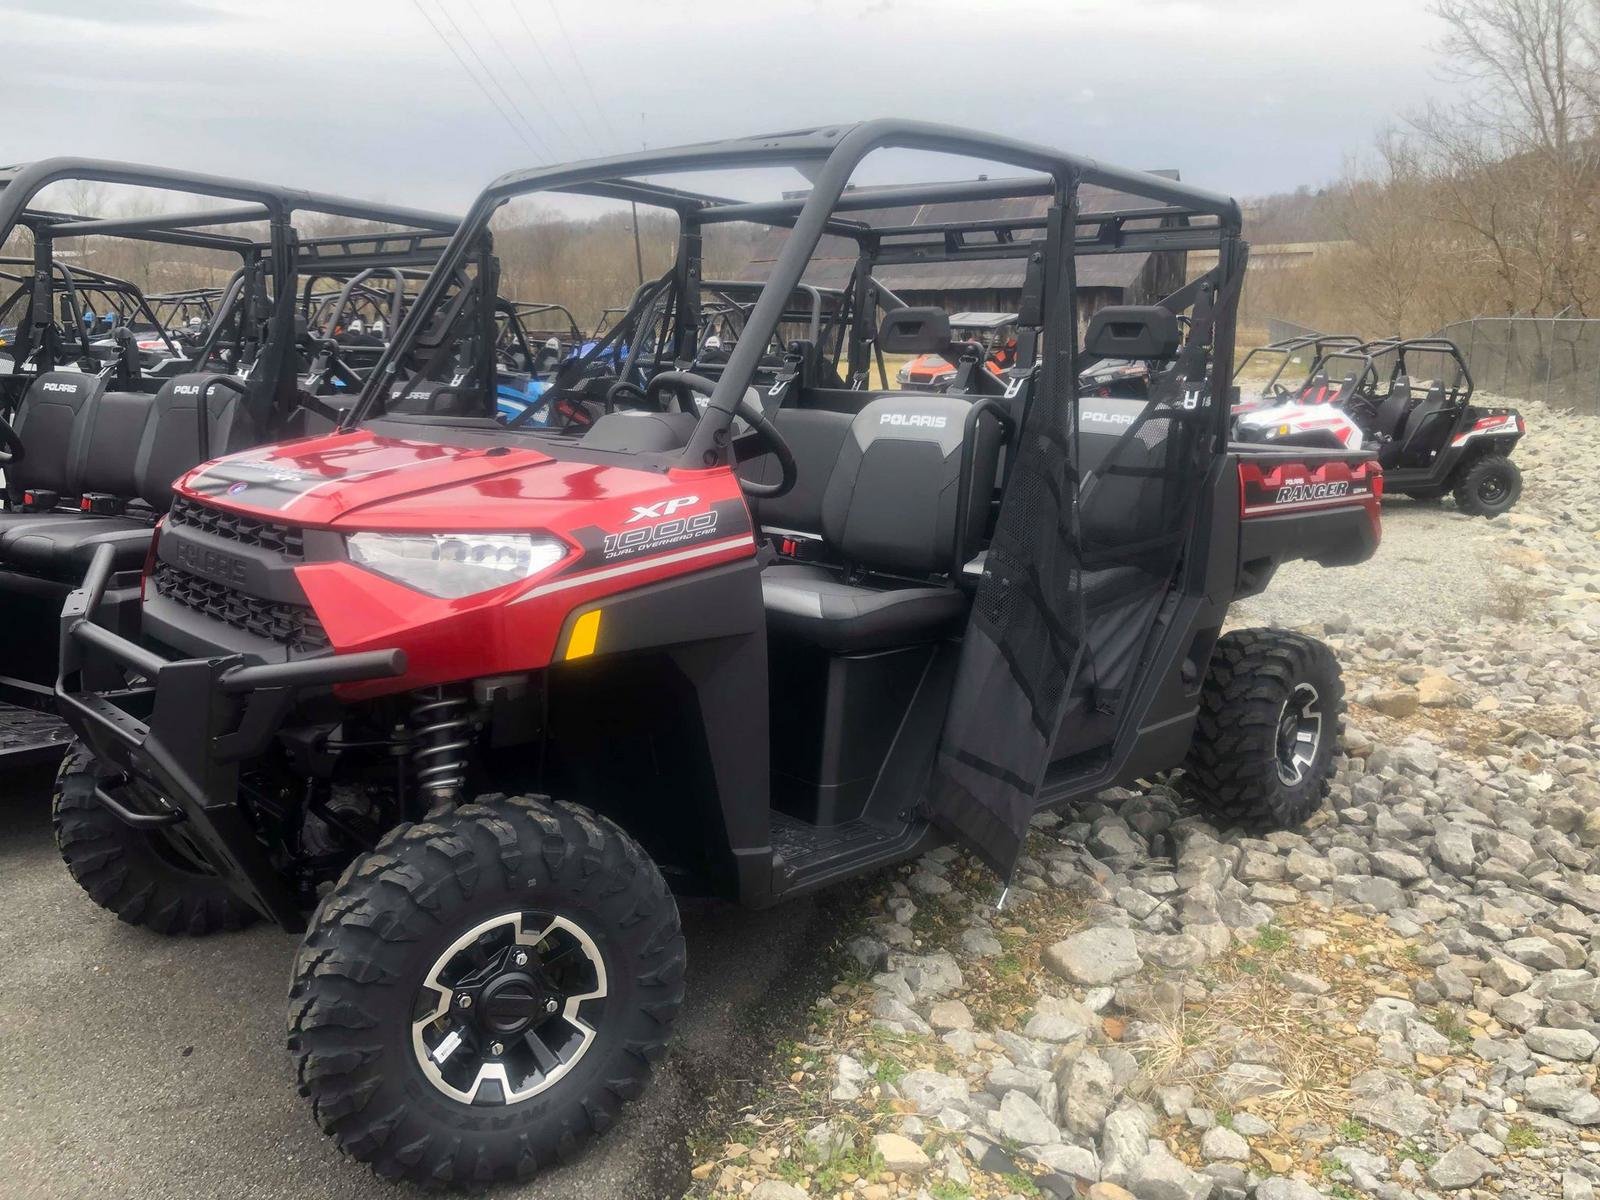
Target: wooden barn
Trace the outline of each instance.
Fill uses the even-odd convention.
[[[1017,311],[1026,263],[1015,258],[887,265],[876,272],[878,278],[908,304],[938,306],[950,311]],[[1080,256],[1077,260],[1079,299],[1082,318],[1107,304],[1153,303],[1185,283],[1187,265],[1184,251],[1161,251],[1148,253]],[[1048,196],[864,210],[850,215],[874,225],[907,225],[1044,215],[1049,203]],[[840,288],[846,286],[855,262],[855,244],[846,238],[824,236],[804,280],[817,287]],[[751,260],[737,275],[744,281],[765,280],[788,231],[770,228],[757,238]],[[1109,189],[1085,185],[1080,190],[1080,206],[1084,212],[1143,206],[1141,202]],[[1154,172],[1169,178],[1180,178],[1174,169]]]

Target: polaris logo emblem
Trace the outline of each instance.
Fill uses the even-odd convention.
[[[79,390],[77,384],[56,382],[46,382],[42,384],[42,390],[46,392],[76,393]]]
[[[184,541],[177,541],[175,545],[176,556],[180,564],[194,573],[219,581],[237,585],[245,582],[247,566],[246,561],[239,557],[203,547]]]
[[[1346,496],[1350,491],[1350,484],[1347,480],[1323,483],[1298,483],[1283,485],[1275,494],[1274,503],[1283,504],[1307,501],[1334,499]]]
[[[1135,414],[1085,410],[1083,414],[1083,420],[1092,423],[1112,424],[1130,426],[1134,424],[1137,418]]]
[[[883,413],[880,418],[880,425],[942,429],[948,425],[948,417],[925,414],[896,413]]]
[[[198,385],[177,385],[173,387],[173,394],[190,396],[199,394],[201,390]]]

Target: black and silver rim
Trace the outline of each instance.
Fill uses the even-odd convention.
[[[419,990],[412,1022],[412,1048],[424,1075],[439,1091],[463,1103],[484,1106],[515,1104],[544,1092],[571,1071],[591,1048],[608,993],[604,961],[594,940],[570,918],[520,910],[494,917],[466,932],[437,958]]]
[[[1319,694],[1313,685],[1304,681],[1298,684],[1284,705],[1280,718],[1277,741],[1277,763],[1280,779],[1287,785],[1296,786],[1305,778],[1316,758],[1321,742],[1323,723]]]
[[[1477,488],[1478,501],[1487,506],[1493,506],[1503,501],[1508,493],[1510,485],[1503,472],[1491,471],[1480,479]]]

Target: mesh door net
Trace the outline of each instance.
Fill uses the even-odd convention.
[[[965,637],[929,796],[932,819],[961,839],[1003,877],[1009,877],[1023,843],[1046,772],[1053,760],[1082,759],[1089,768],[1108,752],[1125,708],[1154,620],[1169,587],[1193,513],[1209,406],[1202,389],[1186,390],[1179,365],[1156,373],[1147,399],[1073,398],[1071,370],[1054,372],[1059,383],[1028,407],[996,529]]]

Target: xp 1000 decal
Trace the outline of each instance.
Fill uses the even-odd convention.
[[[630,516],[616,529],[602,529],[592,526],[575,531],[574,535],[584,548],[579,568],[613,563],[685,548],[730,537],[750,534],[751,528],[745,504],[736,498],[709,503],[694,495],[686,495],[634,507]]]

